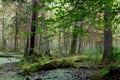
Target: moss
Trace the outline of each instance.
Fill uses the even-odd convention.
[[[38,62],[31,64],[25,64],[23,67],[23,73],[26,74],[33,72],[35,72],[41,70],[53,69],[58,68],[73,67],[75,67],[77,61],[78,62],[79,60],[79,64],[81,60],[82,61],[88,60],[88,57],[86,56],[72,56],[70,57],[62,58],[50,60],[51,59],[40,59],[39,62]]]

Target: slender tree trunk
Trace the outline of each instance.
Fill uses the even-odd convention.
[[[5,33],[4,30],[5,32],[4,28],[5,26],[4,21],[4,17],[3,15],[2,27],[2,50],[6,49],[5,48],[6,42],[5,37]]]
[[[64,38],[64,50],[66,54],[67,52],[67,34],[66,29],[64,34],[63,32],[64,36],[63,34]]]
[[[70,42],[69,37],[70,32],[68,28],[65,36],[65,45],[66,53],[70,53],[67,51],[70,50],[69,47]]]
[[[77,43],[78,33],[74,32],[76,33],[73,33],[73,37],[72,40],[73,38],[71,45],[70,55],[71,54],[76,54]],[[77,22],[76,24],[75,22],[74,31],[78,28],[80,27],[78,25],[77,27]]]
[[[6,49],[5,48],[6,43],[5,36],[5,29],[4,31],[5,25],[5,21],[4,17],[5,17],[4,13],[5,7],[4,9],[5,5],[3,1],[3,6],[2,7],[3,11],[2,20],[2,50]]]
[[[28,55],[29,56],[30,43],[30,37],[27,37],[27,40],[24,42],[26,42],[25,49],[24,57],[25,59]],[[30,33],[30,26],[29,25],[25,25],[27,26],[26,30],[29,34],[30,35],[29,31]]]
[[[15,18],[16,16],[15,21],[16,21],[15,24],[15,34],[14,47],[14,51],[17,51],[18,49],[18,15],[17,8],[18,10],[17,6],[18,7],[16,3],[16,14]]]
[[[41,33],[40,35],[39,42],[40,42],[39,46],[39,50],[40,54],[44,53],[44,45],[42,44],[43,42],[43,37]]]
[[[47,33],[48,34],[46,25],[45,20],[45,3],[41,0],[42,10],[42,17],[41,15],[42,19],[41,25],[43,28],[45,33],[44,36],[47,37]],[[50,56],[50,49],[49,40],[47,39],[43,39],[43,36],[41,34],[40,39],[41,37],[40,42],[40,43],[44,43],[45,41],[45,45],[43,46],[40,45],[40,47],[44,47],[44,52],[45,54]],[[40,48],[40,50],[41,50],[41,49]]]
[[[78,54],[81,54],[82,52],[82,32],[81,33],[80,31],[79,41]],[[80,27],[81,31],[82,31],[83,27],[83,22],[81,21]]]
[[[27,35],[27,39],[25,41],[25,46],[24,57],[25,59],[28,55],[30,47],[30,36],[28,36]],[[27,23],[30,23],[31,21],[31,13],[27,12],[29,11],[29,4],[31,3],[27,3],[26,10],[26,14],[28,14],[26,17],[26,19]],[[30,35],[30,24],[27,24],[26,23],[25,32],[24,33],[28,32],[29,34]]]
[[[78,50],[78,54],[81,54],[82,52],[82,36],[80,36],[79,39],[79,45]]]
[[[61,54],[62,53],[63,53],[61,46],[61,31],[59,31],[58,38],[58,48]]]
[[[28,37],[27,37],[25,50],[25,56],[26,54],[25,58],[27,56],[29,49],[30,42],[30,38]],[[30,32],[29,31],[29,27],[28,25],[26,31]]]
[[[50,53],[50,45],[48,40],[46,44],[46,49],[45,53],[50,56],[51,56]]]

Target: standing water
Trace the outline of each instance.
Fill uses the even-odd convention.
[[[0,57],[0,80],[23,80],[23,78],[22,77],[16,75],[17,73],[13,71],[10,71],[12,67],[15,65],[13,64],[14,62],[17,62],[20,61],[20,59],[16,59],[16,58],[4,58],[4,57]],[[12,63],[12,64],[11,64]]]

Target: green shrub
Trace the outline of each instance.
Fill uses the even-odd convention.
[[[120,58],[120,49],[116,47],[113,47],[113,52],[108,58],[116,61],[117,60]]]
[[[98,78],[101,78],[108,73],[109,73],[109,68],[105,68],[107,67],[104,68],[99,70],[98,73]]]

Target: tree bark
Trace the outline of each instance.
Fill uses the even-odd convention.
[[[73,39],[71,45],[71,47],[70,54],[74,55],[72,54],[76,54],[77,43],[78,33],[74,32],[76,33],[73,33]],[[74,31],[78,28],[80,27],[78,25],[77,27],[77,22],[76,24],[75,22]]]
[[[81,31],[80,33],[79,39],[79,43],[78,47],[79,45],[78,50],[78,54],[82,54],[82,33]],[[83,27],[83,22],[81,22],[80,25],[80,29],[82,32]]]
[[[104,53],[102,59],[103,64],[104,62],[107,63],[105,62],[110,62],[111,60],[107,58],[112,54],[112,46],[113,48],[112,40],[113,42],[112,38],[112,34],[111,25],[111,21],[109,19],[109,15],[108,14],[110,13],[111,9],[110,5],[109,7],[108,4],[105,5],[104,16],[105,23],[104,36]]]
[[[4,9],[5,5],[3,1],[2,11],[3,9],[2,21],[2,50],[6,49],[5,48],[6,43],[5,36],[5,29],[4,31],[5,25],[5,18],[3,17],[5,17],[4,13],[5,7]]]
[[[29,36],[27,36],[27,39],[25,41],[25,45],[24,58],[25,58],[30,55],[27,54],[29,53],[30,45],[30,27],[31,29],[30,24],[26,24],[25,31],[24,33],[28,32]],[[26,14],[28,14],[26,17],[26,21],[29,22],[31,22],[31,13],[27,12],[29,11],[29,8],[30,4],[29,6],[30,3],[31,2],[27,3],[26,10]]]
[[[17,51],[18,49],[18,11],[17,13],[18,6],[16,1],[16,10],[15,14],[16,12],[15,21],[15,36],[14,40],[15,38],[14,43],[14,51]]]
[[[63,34],[64,38],[64,50],[66,54],[67,52],[67,40],[68,42],[67,35],[67,30],[65,28],[65,33],[63,33],[64,35]]]
[[[30,43],[30,47],[29,54],[31,57],[35,54],[34,48],[35,50],[35,37],[37,25],[38,14],[38,10],[37,12],[36,9],[38,6],[39,1],[37,0],[32,0],[32,7],[33,9],[32,16],[31,29]]]

